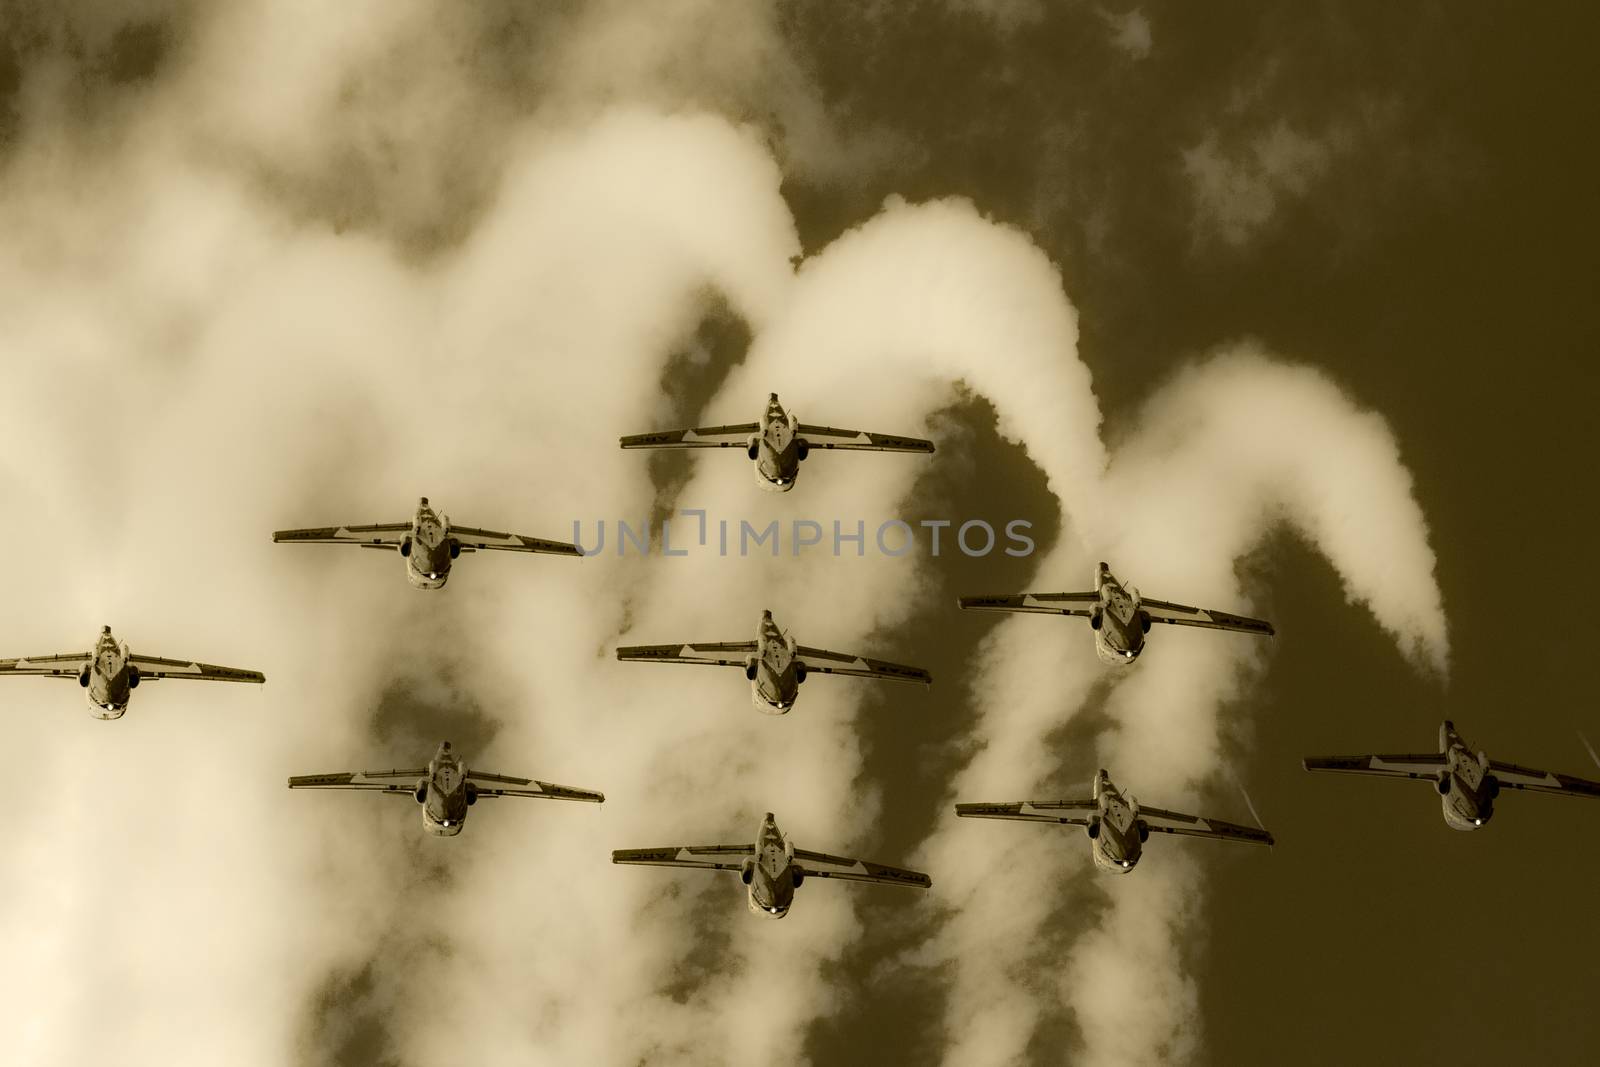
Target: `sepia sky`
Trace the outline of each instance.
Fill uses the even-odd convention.
[[[1301,756],[1427,750],[1444,716],[1493,758],[1600,778],[1580,733],[1600,740],[1592,599],[1596,289],[1594,18],[1582,4],[1099,4],[1017,0],[825,3],[128,2],[0,0],[0,487],[10,515],[0,657],[83,650],[107,623],[137,651],[264,670],[265,687],[149,685],[115,723],[92,719],[76,686],[19,678],[0,691],[13,761],[8,847],[0,855],[0,1015],[11,1063],[423,1065],[469,1059],[545,1064],[946,1063],[1583,1062],[1597,1041],[1596,804],[1513,794],[1480,833],[1450,832],[1424,786],[1304,773]],[[610,865],[610,848],[745,841],[769,809],[799,846],[929,871],[931,891],[808,882],[782,923],[751,917],[733,878]],[[1141,801],[1269,827],[1275,849],[1158,839],[1127,878],[1096,873],[1079,830],[954,818],[954,802],[1081,797],[1101,765]],[[959,593],[1086,589],[1099,558],[1151,596],[1272,618],[1277,637],[1159,631],[1131,670],[1108,674],[1079,620],[958,613]],[[617,664],[616,644],[748,640],[763,607],[803,643],[929,667],[933,688],[814,678],[789,716],[758,715],[738,674]],[[461,523],[565,540],[609,525],[609,551],[591,558],[470,556],[437,594],[410,589],[394,556],[271,544],[273,528],[405,520],[421,494]],[[414,806],[357,794],[289,794],[286,775],[421,764],[445,737],[477,768],[604,790],[606,805],[482,804],[460,838],[426,838]],[[808,460],[794,493],[760,493],[740,455],[621,452],[618,434],[755,419],[773,390],[804,421],[934,438],[934,457],[833,453]],[[867,553],[616,555],[614,526],[685,509],[737,523],[865,523]],[[873,552],[870,530],[890,519],[1033,523],[1031,556]]]

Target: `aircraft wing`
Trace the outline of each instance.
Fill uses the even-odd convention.
[[[750,856],[755,851],[752,844],[739,845],[675,846],[656,848],[613,850],[612,863],[664,866],[736,871],[742,867],[742,860],[732,858]]]
[[[1313,771],[1333,771],[1425,780],[1435,779],[1449,765],[1444,755],[1438,753],[1312,758],[1302,760],[1305,769]]]
[[[759,431],[757,423],[746,423],[667,431],[661,431],[620,437],[620,446],[625,449],[639,448],[745,448],[750,435]]]
[[[1600,797],[1600,783],[1556,773],[1537,770],[1499,761],[1491,760],[1488,767],[1503,787],[1521,790],[1575,796]]]
[[[617,658],[621,661],[680,663],[744,667],[747,656],[757,651],[756,641],[743,642],[629,646],[617,648]]]
[[[959,608],[970,610],[979,610],[1052,614],[1091,617],[1100,603],[1099,594],[1092,592],[1077,593],[1034,593],[966,596],[958,599]]]
[[[1271,635],[1275,633],[1273,626],[1267,621],[1157,600],[1140,599],[1140,609],[1154,622]]]
[[[922,873],[851,858],[797,849],[793,853],[797,864],[807,877],[816,877],[927,888],[932,885],[929,876]]]
[[[83,670],[92,664],[92,653],[69,653],[63,654],[0,660],[0,676],[37,676],[71,678],[75,680]]]
[[[448,533],[459,542],[461,552],[471,552],[479,550],[492,550],[581,556],[582,552],[575,544],[529,537],[524,535],[451,525]]]
[[[397,523],[356,525],[276,531],[272,534],[274,543],[308,543],[351,544],[370,548],[396,549],[412,528],[411,522]]]
[[[929,440],[807,424],[799,424],[797,428],[799,436],[805,440],[809,448],[822,449],[931,453],[936,450]]]
[[[920,668],[860,657],[804,646],[797,646],[796,651],[803,661],[808,671],[841,675],[920,682],[925,685],[931,684],[931,674]]]
[[[425,768],[364,772],[349,772],[293,776],[288,779],[288,788],[308,788],[370,790],[399,795],[412,796],[416,781],[428,774]]]
[[[1271,846],[1275,841],[1267,830],[1157,808],[1145,807],[1141,805],[1138,810],[1138,817],[1151,831],[1179,835],[1223,839]]]
[[[167,678],[184,678],[196,680],[261,683],[266,680],[263,673],[256,671],[202,663],[194,661],[130,654],[127,662],[137,668],[140,681]]]
[[[476,794],[480,799],[486,797],[510,796],[601,803],[605,800],[603,793],[534,780],[506,776],[492,773],[469,770],[465,777],[476,786]]]
[[[1053,801],[1023,801],[1003,803],[963,803],[956,806],[957,815],[963,817],[1002,819],[1088,826],[1091,821],[1090,816],[1098,810],[1098,804],[1093,799]]]

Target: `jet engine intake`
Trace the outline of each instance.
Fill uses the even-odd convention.
[[[461,543],[455,538],[449,539],[449,555],[452,560],[459,557],[461,550]]]
[[[805,875],[804,871],[798,868],[793,868],[793,884],[794,888],[798,889],[804,881]]]
[[[1137,824],[1138,836],[1141,843],[1148,841],[1150,832],[1150,828],[1148,824],[1141,819]]]
[[[1101,613],[1097,611],[1091,615],[1089,622],[1092,630],[1097,631],[1101,629],[1103,621]]]
[[[1087,836],[1092,840],[1097,839],[1100,833],[1100,820],[1097,818],[1091,819],[1086,829]]]
[[[759,457],[759,436],[753,435],[748,439],[746,451],[748,458],[753,461]]]
[[[402,557],[409,557],[412,549],[412,542],[410,536],[403,538],[399,546],[399,552]]]
[[[807,669],[804,661],[796,661],[795,666],[795,674],[797,684],[802,683],[806,680],[807,674]]]
[[[747,680],[754,681],[758,673],[758,664],[756,659],[752,657],[746,660],[744,671]]]
[[[807,459],[809,452],[809,443],[803,438],[796,440],[797,456],[798,461],[803,461]]]
[[[478,797],[478,789],[474,782],[469,781],[465,783],[465,793],[467,804],[470,806],[476,804]]]
[[[413,792],[414,797],[417,803],[421,804],[426,802],[427,794],[427,780],[419,780]]]
[[[137,667],[130,664],[127,669],[127,682],[130,689],[137,688],[140,683],[141,677]]]
[[[87,688],[90,683],[90,670],[85,668],[78,674],[78,682],[81,687]]]
[[[1436,789],[1441,796],[1446,796],[1450,793],[1451,785],[1451,779],[1447,772],[1438,778],[1436,785]]]
[[[754,859],[747,859],[742,864],[739,872],[741,881],[747,886],[753,881],[754,863]]]

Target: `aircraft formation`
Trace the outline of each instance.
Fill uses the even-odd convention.
[[[737,872],[751,913],[768,918],[783,918],[806,880],[826,879],[927,889],[933,883],[925,873],[862,859],[797,848],[770,811],[761,817],[753,838],[732,843],[616,849],[612,863]],[[956,816],[1083,827],[1095,868],[1120,875],[1134,870],[1152,833],[1271,846],[1275,839],[1266,829],[1139,803],[1101,768],[1085,797],[956,803]],[[614,651],[621,662],[695,664],[742,669],[756,710],[773,716],[792,712],[808,676],[821,674],[932,685],[931,673],[919,667],[801,644],[763,610],[752,640],[620,646]],[[1600,783],[1491,759],[1470,749],[1449,720],[1440,726],[1437,752],[1306,758],[1305,769],[1407,779],[1429,783],[1438,793],[1446,825],[1456,830],[1478,830],[1488,822],[1504,789],[1600,798]],[[1275,628],[1266,620],[1144,597],[1100,562],[1089,591],[985,594],[959,597],[960,609],[1076,616],[1087,620],[1098,660],[1118,670],[1129,669],[1145,651],[1150,630],[1158,623],[1273,637]],[[423,831],[431,836],[456,837],[479,800],[506,797],[604,803],[603,792],[474,769],[444,740],[424,766],[289,776],[290,790],[360,790],[410,798],[419,808]],[[802,464],[814,450],[933,453],[928,440],[801,423],[772,394],[758,422],[644,433],[620,438],[621,448],[743,448],[762,490],[792,492]],[[408,521],[281,530],[272,534],[275,544],[344,544],[399,553],[410,585],[427,591],[444,588],[461,554],[490,551],[582,557],[577,544],[456,524],[421,496]],[[83,689],[93,716],[120,719],[141,683],[164,678],[263,684],[261,671],[135,653],[105,625],[90,650],[0,660],[0,675],[74,679]]]

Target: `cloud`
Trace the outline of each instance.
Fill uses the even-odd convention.
[[[1236,147],[1227,147],[1215,133],[1208,133],[1199,143],[1181,152],[1182,168],[1192,187],[1194,227],[1200,237],[1214,237],[1230,245],[1241,246],[1269,227],[1285,203],[1300,200],[1326,174],[1339,147],[1337,139],[1311,137],[1280,121],[1252,135]]]
[[[1108,28],[1114,31],[1111,40],[1112,44],[1134,60],[1142,60],[1148,56],[1153,42],[1151,25],[1148,17],[1140,10],[1136,8],[1123,13],[1115,13],[1102,9],[1100,13]]]

